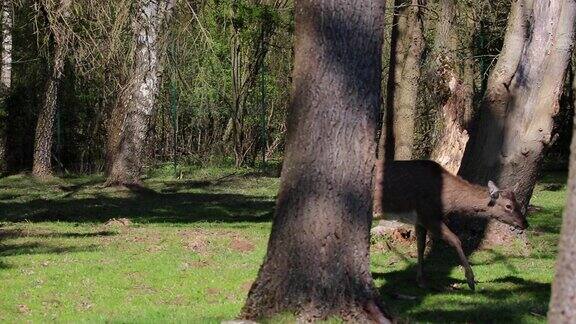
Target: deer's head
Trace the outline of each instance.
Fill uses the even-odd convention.
[[[522,208],[517,201],[513,190],[500,190],[492,181],[488,181],[488,186],[490,197],[488,210],[491,217],[496,219],[501,222],[505,223],[519,229],[525,229],[528,227],[528,223]]]

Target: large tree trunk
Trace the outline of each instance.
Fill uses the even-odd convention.
[[[6,135],[7,113],[6,104],[6,98],[10,92],[12,77],[12,39],[13,17],[13,8],[11,0],[3,0],[0,9],[2,34],[1,55],[0,78],[0,161],[0,173],[6,171],[7,164],[6,149],[7,140]]]
[[[267,317],[284,312],[296,313],[303,321],[337,316],[362,322],[369,320],[387,322],[378,301],[378,295],[373,285],[369,264],[369,234],[372,206],[372,171],[374,166],[375,142],[380,96],[382,30],[384,2],[379,0],[356,1],[352,0],[302,0],[295,3],[296,38],[292,101],[289,110],[286,154],[283,166],[281,186],[266,258],[250,291],[241,316],[248,319]]]
[[[538,174],[545,150],[553,139],[553,118],[558,111],[558,103],[562,88],[566,69],[571,56],[574,31],[574,0],[557,0],[541,1],[517,0],[512,6],[502,51],[495,67],[490,75],[476,134],[467,147],[460,173],[463,177],[473,182],[485,185],[490,180],[497,182],[501,187],[516,188],[517,199],[524,207],[528,205]],[[508,226],[491,221],[484,233],[484,243],[510,241],[515,237]]]
[[[576,196],[576,119],[574,119],[573,126],[573,132],[570,157],[570,161],[568,185],[568,194],[566,208],[564,212],[558,256],[556,263],[556,272],[554,281],[552,287],[552,295],[548,315],[548,321],[553,324],[560,323],[572,323],[576,322],[576,310],[575,306],[576,298]]]
[[[458,14],[458,3],[454,0],[440,0],[441,14],[439,18],[435,37],[434,48],[431,55],[433,59],[428,75],[433,83],[428,88],[432,90],[428,97],[441,99],[440,117],[437,126],[440,130],[434,140],[431,159],[436,161],[449,171],[456,174],[459,170],[469,136],[468,131],[468,126],[472,115],[473,107],[472,103],[474,78],[473,73],[472,43],[473,25],[470,18]]]
[[[63,24],[63,20],[69,15],[71,0],[61,0],[59,4],[58,8],[52,8],[46,4],[44,9],[47,14],[50,27],[51,35],[54,41],[54,50],[51,74],[47,81],[43,103],[39,112],[35,136],[33,163],[32,173],[36,178],[43,179],[48,179],[52,177],[51,159],[53,135],[53,127],[58,101],[58,89],[62,78],[66,53],[67,41],[67,35],[66,28]]]
[[[568,183],[568,194],[566,208],[564,212],[559,248],[559,252],[556,264],[556,273],[552,288],[552,294],[548,316],[549,323],[572,323],[576,321],[576,309],[573,304],[576,299],[576,267],[574,266],[576,263],[576,118],[575,120],[571,147],[570,162],[570,167]]]
[[[412,159],[414,147],[415,123],[418,88],[421,70],[421,60],[425,44],[423,33],[423,24],[421,14],[424,1],[420,0],[394,0],[395,12],[393,21],[392,40],[390,59],[390,71],[387,90],[385,121],[383,125],[386,143],[384,151],[388,159],[405,160]]]
[[[109,124],[107,145],[108,151],[107,185],[141,185],[140,178],[142,172],[145,147],[147,134],[149,130],[151,117],[153,115],[160,86],[161,74],[160,68],[162,57],[161,37],[176,0],[139,0],[137,8],[134,39],[135,45],[135,59],[125,89],[120,93],[118,101],[113,109]]]

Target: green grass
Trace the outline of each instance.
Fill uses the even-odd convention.
[[[0,322],[199,322],[216,323],[237,316],[264,255],[279,180],[246,170],[220,169],[189,169],[181,180],[169,179],[169,169],[152,174],[146,182],[149,193],[99,187],[103,179],[99,176],[66,178],[47,183],[38,183],[23,174],[0,179]],[[373,276],[387,306],[399,317],[420,322],[544,322],[548,303],[565,190],[565,186],[546,191],[548,183],[564,183],[565,175],[553,174],[544,178],[532,202],[543,209],[530,216],[530,251],[515,249],[482,251],[472,255],[471,260],[478,281],[477,292],[472,292],[465,286],[463,274],[453,253],[447,252],[427,261],[427,272],[432,282],[440,286],[455,285],[454,291],[423,290],[415,286],[415,255],[413,246],[392,246],[391,250],[378,240],[373,244],[372,260]],[[127,218],[131,223],[126,225],[108,220]],[[292,321],[290,315],[277,321]]]

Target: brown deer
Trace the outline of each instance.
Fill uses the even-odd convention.
[[[417,269],[417,281],[419,286],[425,286],[423,274],[423,261],[426,239],[428,232],[433,238],[442,239],[456,250],[461,264],[464,268],[467,281],[470,288],[475,289],[474,273],[463,251],[460,240],[447,226],[444,221],[446,216],[450,214],[463,215],[474,215],[492,218],[520,229],[528,228],[528,224],[521,206],[517,203],[513,190],[501,190],[491,181],[484,187],[472,184],[459,177],[448,172],[436,162],[423,160],[417,161],[394,161],[384,165],[380,159],[376,165],[375,212],[384,214],[386,219],[393,220],[414,225],[417,239],[418,260]]]

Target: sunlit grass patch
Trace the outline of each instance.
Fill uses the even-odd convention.
[[[216,323],[237,316],[265,254],[279,179],[250,171],[228,168],[179,178],[166,175],[145,180],[150,192],[133,192],[127,189],[103,188],[101,176],[63,178],[51,183],[37,183],[25,174],[0,179],[0,322],[171,322]],[[468,289],[455,255],[451,251],[425,264],[430,281],[441,287],[453,287],[445,291],[419,289],[415,283],[416,248],[408,246],[387,247],[385,242],[374,240],[372,247],[372,269],[376,284],[387,306],[400,318],[418,322],[545,322],[566,187],[538,185],[532,203],[540,208],[529,216],[531,227],[528,232],[531,248],[528,257],[521,251],[497,249],[477,252],[470,257],[478,282],[476,293]],[[294,322],[294,316],[282,315],[267,322]],[[566,176],[553,175],[542,183],[562,183]]]

